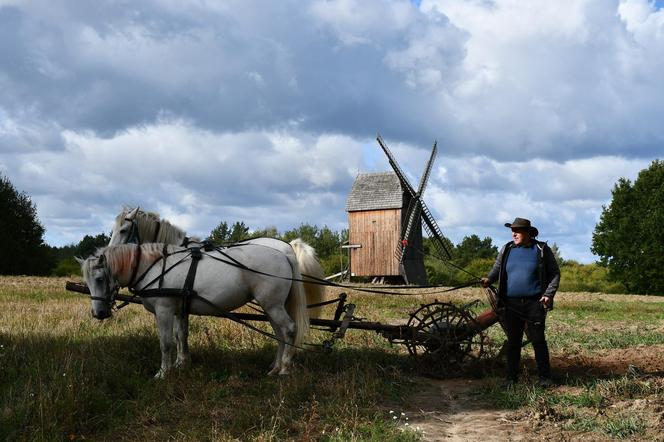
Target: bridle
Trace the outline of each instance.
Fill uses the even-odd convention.
[[[98,259],[98,263],[92,267],[92,270],[103,270],[104,276],[105,293],[110,293],[110,296],[106,297],[99,296],[95,296],[91,294],[90,299],[93,301],[98,301],[102,302],[111,309],[115,303],[116,296],[119,290],[119,285],[116,280],[111,278],[108,268],[105,263],[105,256],[101,255]]]
[[[138,229],[138,226],[136,222],[133,218],[125,218],[124,220],[129,222],[131,223],[129,235],[127,239],[126,243],[133,244],[140,244],[140,237]]]
[[[114,308],[116,297],[119,291],[120,285],[116,278],[111,278],[110,272],[106,263],[105,255],[102,254],[98,259],[97,264],[92,267],[92,270],[103,270],[104,275],[105,293],[110,293],[110,297],[95,296],[91,294],[90,299],[94,301],[100,301],[106,304],[110,308]],[[137,276],[139,266],[142,253],[142,247],[137,244],[134,254],[130,278],[128,282],[127,286],[132,287]]]
[[[135,244],[140,245],[141,241],[137,221],[133,218],[124,217],[124,221],[131,223],[129,235],[125,243],[131,244]],[[156,242],[159,236],[160,231],[161,227],[161,222],[157,220],[156,222],[156,226],[153,238],[151,242]]]

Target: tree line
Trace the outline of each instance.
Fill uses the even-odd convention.
[[[664,237],[660,234],[664,223],[664,162],[655,159],[649,167],[641,171],[634,183],[622,177],[613,187],[611,204],[603,207],[600,219],[594,230],[591,251],[600,257],[597,263],[585,264],[563,259],[556,244],[551,244],[562,269],[561,291],[599,291],[609,293],[664,294]],[[108,244],[110,237],[105,233],[87,235],[77,243],[61,247],[52,247],[44,243],[44,228],[39,221],[36,207],[27,194],[16,189],[6,176],[0,174],[0,275],[69,275],[79,272],[73,256],[90,256],[98,248]],[[208,240],[219,245],[235,242],[254,237],[273,237],[287,242],[299,237],[314,247],[327,274],[334,274],[347,267],[347,254],[340,248],[348,239],[348,230],[335,231],[326,226],[304,224],[281,233],[274,227],[253,230],[242,221],[229,222],[222,221],[210,233]],[[425,266],[430,283],[449,286],[461,284],[483,275],[491,268],[498,251],[491,238],[469,235],[456,245],[447,238],[442,238],[452,256],[451,260],[444,262],[429,255],[425,256]],[[424,250],[427,255],[431,248],[431,239],[424,238]]]

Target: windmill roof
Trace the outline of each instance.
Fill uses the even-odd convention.
[[[389,209],[402,208],[403,202],[403,193],[398,176],[393,172],[382,172],[378,173],[362,173],[357,175],[347,200],[346,209],[347,212],[371,210]]]

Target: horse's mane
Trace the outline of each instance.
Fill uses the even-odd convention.
[[[121,275],[126,273],[133,267],[136,254],[136,248],[141,246],[141,260],[148,260],[152,262],[163,257],[163,245],[156,243],[148,243],[139,246],[135,244],[125,244],[100,248],[95,255],[96,259],[87,259],[82,267],[83,278],[87,278],[93,268],[93,263],[98,262],[99,257],[104,256],[107,267],[112,275]]]
[[[160,218],[160,214],[153,212],[145,212],[139,209],[134,220],[137,224],[139,235],[143,242],[153,242],[171,244],[179,244],[187,234],[183,230],[173,225],[168,221]],[[125,207],[121,213],[116,218],[116,228],[122,222],[132,209]],[[155,233],[159,224],[159,230],[155,239]]]

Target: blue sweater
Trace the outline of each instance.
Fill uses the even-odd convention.
[[[524,297],[537,296],[542,293],[538,269],[538,249],[533,244],[529,247],[514,247],[509,254],[506,265],[507,285],[507,297]]]

